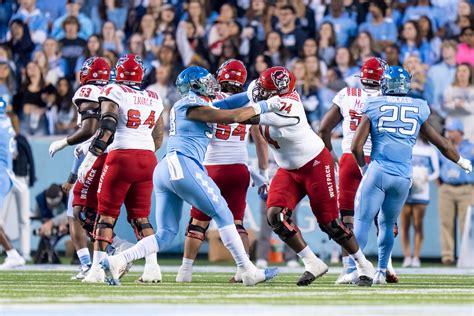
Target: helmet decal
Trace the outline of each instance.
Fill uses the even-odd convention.
[[[288,88],[290,82],[290,78],[288,72],[285,70],[277,70],[271,74],[271,78],[275,86],[277,87],[278,91],[282,91]]]

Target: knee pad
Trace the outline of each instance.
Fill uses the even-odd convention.
[[[349,217],[354,217],[354,210],[340,210],[340,214],[342,218],[344,217],[351,216]]]
[[[243,234],[248,235],[248,233],[245,228],[242,224],[235,224],[237,230],[239,234]]]
[[[94,227],[97,215],[96,211],[93,209],[85,207],[83,207],[81,211],[80,211],[78,215],[78,219],[82,227],[87,233],[89,236],[93,237],[94,233]]]
[[[148,218],[137,218],[129,220],[134,232],[137,239],[137,240],[141,240],[145,237],[143,234],[143,230],[148,229],[152,229],[153,231],[153,227],[149,221]]]
[[[293,223],[291,219],[292,211],[288,208],[284,208],[277,211],[270,211],[267,215],[267,219],[268,223],[272,228],[275,233],[279,236],[282,241],[286,241],[293,236],[298,233],[298,228]]]
[[[111,217],[103,217],[105,216],[99,214],[97,217],[94,228],[94,238],[96,241],[100,241],[104,242],[108,244],[112,244],[113,240],[113,230],[116,223],[116,219]],[[111,237],[103,236],[106,231],[107,231],[110,230],[110,233]]]
[[[206,228],[200,227],[202,226],[192,224],[192,222],[193,218],[191,218],[187,227],[185,235],[186,237],[195,239],[203,241],[205,238],[205,234],[209,226],[209,224]]]
[[[352,238],[353,236],[352,230],[345,226],[339,219],[335,219],[327,224],[319,224],[319,225],[322,230],[323,231],[329,235],[329,237],[337,242],[343,241],[344,239],[348,240]]]

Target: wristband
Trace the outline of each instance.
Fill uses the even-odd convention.
[[[67,183],[72,184],[74,184],[77,180],[78,177],[77,174],[75,174],[71,172],[69,175],[68,180],[67,178]]]

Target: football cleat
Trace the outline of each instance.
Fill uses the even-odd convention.
[[[358,280],[358,275],[357,270],[355,270],[351,272],[347,272],[347,270],[343,270],[335,282],[335,284],[339,285],[342,284],[356,284]]]
[[[320,259],[316,257],[316,259],[314,260],[307,260],[305,263],[305,271],[296,284],[299,286],[306,286],[310,284],[318,278],[328,272],[328,266]]]
[[[71,280],[83,280],[86,276],[88,272],[91,268],[91,264],[86,264],[88,265],[81,265],[79,268],[79,272],[75,275],[71,277]]]
[[[378,284],[387,284],[386,277],[386,273],[383,272],[379,270],[378,269],[374,276],[373,283],[371,283],[375,285]]]
[[[18,256],[14,256],[6,257],[6,258],[3,264],[0,265],[0,270],[8,270],[18,268],[24,266],[26,262],[25,261],[21,256],[17,255]]]
[[[268,263],[267,260],[262,259],[258,259],[256,263],[256,267],[260,269],[264,269],[268,267]]]
[[[363,275],[359,277],[356,283],[356,285],[361,286],[372,286],[373,280],[373,279],[367,276]]]
[[[188,268],[183,265],[181,265],[178,270],[178,272],[176,278],[176,282],[181,283],[191,283],[192,281],[192,266]]]
[[[235,274],[229,281],[229,283],[242,283],[242,273],[240,268],[238,266]]]
[[[124,272],[127,268],[127,263],[124,257],[119,255],[120,256],[110,256],[101,261],[100,264],[101,269],[105,272],[105,281],[110,285],[116,285],[116,286],[120,285],[120,277]]]
[[[258,269],[254,266],[252,265],[247,271],[243,272],[242,273],[242,281],[245,286],[252,286],[257,284],[260,283],[268,281],[277,276],[279,272],[278,268],[274,268]]]
[[[92,265],[91,269],[89,271],[85,277],[82,281],[82,282],[87,283],[101,283],[105,282],[105,274],[100,265]]]
[[[386,279],[387,283],[398,283],[399,281],[399,280],[398,276],[397,276],[392,263],[392,259],[390,257],[388,264],[386,272]]]
[[[362,261],[356,261],[356,265],[359,276],[366,276],[370,278],[372,280],[375,274],[375,270],[372,264],[369,260],[366,259]]]
[[[161,270],[159,265],[157,264],[145,264],[144,269],[144,271],[142,275],[138,280],[138,282],[143,283],[157,283],[161,282],[162,278]]]

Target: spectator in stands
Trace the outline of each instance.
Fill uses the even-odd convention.
[[[114,24],[110,21],[106,21],[102,26],[101,34],[102,40],[103,49],[112,51],[118,54],[122,54],[124,50],[123,43],[122,45],[124,35],[122,31],[117,31]]]
[[[208,41],[209,55],[211,61],[215,64],[218,57],[222,54],[224,41],[229,37],[229,27],[230,21],[225,20],[220,17],[218,17],[214,24],[210,29],[208,37]]]
[[[7,34],[9,26],[9,22],[11,17],[13,13],[14,8],[16,5],[16,1],[12,0],[8,0],[6,1],[1,1],[0,4],[0,43],[3,43],[7,41]]]
[[[10,65],[9,60],[2,55],[0,58],[0,99],[1,97],[5,103],[6,101],[8,105],[12,105],[12,100],[13,96],[16,92],[16,83],[13,72]]]
[[[330,6],[330,14],[324,17],[323,22],[331,22],[337,34],[336,42],[338,46],[348,46],[351,38],[356,35],[357,27],[355,21],[348,17],[343,15],[343,0],[332,0]]]
[[[328,72],[327,65],[316,56],[307,56],[304,60],[306,70],[305,75],[309,80],[311,85],[316,87],[320,87],[325,84],[326,80],[327,70]]]
[[[266,37],[265,34],[268,34],[271,30],[271,16],[272,12],[270,6],[266,4],[264,0],[251,0],[250,5],[245,14],[241,19],[240,22],[243,28],[242,36],[250,40],[254,40],[251,45],[254,48],[246,50],[253,56],[250,59],[250,60],[254,60],[253,55],[254,57],[258,53],[255,53],[258,44],[264,42]]]
[[[448,115],[448,119],[452,118],[456,118],[463,122],[465,135],[468,140],[474,143],[474,88],[473,69],[469,64],[466,63],[458,65],[457,64],[454,82],[445,91],[443,108]]]
[[[207,20],[206,11],[203,6],[200,0],[190,0],[187,4],[187,11],[186,9],[187,14],[183,15],[182,18],[188,21],[194,26],[194,30],[193,34],[195,38],[202,38],[205,36],[207,28]]]
[[[36,8],[36,0],[19,0],[20,6],[18,10],[11,18],[12,21],[17,19],[21,20],[28,25],[29,30],[32,41],[37,45],[41,45],[47,37],[48,27],[48,23],[47,19],[44,14],[40,9]]]
[[[54,86],[57,83],[58,79],[64,75],[61,69],[57,67],[58,68],[49,69],[49,64],[45,54],[43,50],[38,50],[34,52],[32,60],[33,61],[38,64],[41,70],[42,75],[45,80],[45,85],[46,85],[50,84]]]
[[[184,66],[188,66],[194,63],[202,64],[206,62],[207,50],[202,36],[200,36],[200,31],[196,28],[194,23],[189,22],[185,21],[181,21],[177,27],[176,38],[176,44]],[[193,7],[196,6],[194,1],[189,4],[189,5],[193,4]],[[198,28],[202,28],[202,26],[198,26]]]
[[[17,68],[17,74],[20,79],[20,72],[26,65],[31,59],[31,54],[35,47],[34,43],[31,39],[28,27],[24,24],[22,20],[17,19],[10,22],[10,26],[11,38],[8,44],[9,48],[13,53],[13,60]]]
[[[381,48],[385,46],[390,43],[395,43],[397,40],[397,36],[398,34],[396,25],[393,19],[386,19],[387,3],[383,0],[378,0],[374,1],[370,1],[369,7],[369,11],[372,15],[370,20],[364,23],[359,26],[359,32],[365,31],[370,33],[379,46]]]
[[[54,21],[58,18],[66,14],[66,8],[67,0],[36,0],[36,7],[43,12],[48,24],[48,29],[52,27]]]
[[[289,57],[292,58],[297,56],[299,51],[302,49],[303,43],[307,36],[306,32],[301,29],[301,27],[296,24],[297,17],[295,8],[291,5],[285,5],[280,7],[278,11],[278,22],[275,29],[281,36],[281,41],[284,47],[285,46],[289,53]],[[268,46],[268,40],[267,43]]]
[[[80,12],[81,7],[83,3],[83,0],[67,0],[66,8],[67,14],[64,15],[58,18],[54,21],[51,33],[51,36],[60,41],[61,40],[67,37],[67,31],[63,28],[66,21],[73,17],[77,20],[79,26],[78,29],[78,37],[84,40],[88,40],[89,36],[93,34],[94,27],[91,19],[86,15]]]
[[[290,58],[290,54],[288,50],[282,42],[281,34],[275,31],[273,31],[267,34],[266,43],[266,49],[264,54],[268,56],[272,59],[272,64],[276,66],[285,66]]]
[[[161,9],[162,3],[165,1],[161,0],[148,0],[148,4],[146,10],[146,14],[151,14],[156,21],[159,17]]]
[[[319,56],[328,66],[333,64],[336,52],[336,35],[333,24],[329,22],[325,22],[321,24],[319,29],[318,48],[318,52]]]
[[[66,68],[65,75],[67,79],[71,80],[75,80],[75,70],[77,59],[81,57],[87,44],[85,40],[79,37],[78,33],[81,27],[78,20],[75,16],[68,16],[63,22],[63,28],[65,32],[65,37],[60,40],[59,43],[61,47],[61,51],[62,55],[66,62]]]
[[[431,65],[432,61],[430,53],[430,48],[429,44],[425,42],[421,39],[421,35],[419,31],[418,24],[416,21],[410,21],[404,22],[403,29],[401,36],[400,47],[400,62],[403,63],[405,58],[411,55],[418,55],[423,64]]]
[[[318,91],[316,83],[307,73],[308,70],[303,60],[296,60],[293,64],[291,70],[295,76],[296,80],[295,90],[299,93],[302,102],[304,106],[305,112],[309,123],[311,124],[315,121],[320,121],[321,117],[319,115],[319,106]],[[316,58],[314,55],[312,58]]]
[[[296,10],[297,22],[301,28],[307,35],[307,37],[311,38],[315,38],[316,34],[316,27],[315,12],[311,7],[306,4],[306,1],[302,0],[295,0],[291,2],[295,9]]]
[[[433,32],[436,32],[439,28],[443,26],[443,17],[440,15],[442,14],[437,8],[432,5],[430,0],[417,0],[415,5],[407,7],[405,11],[402,23],[404,24],[411,20],[415,21],[419,20],[423,16],[427,16],[433,23]]]
[[[65,135],[66,134],[70,134],[77,126],[77,111],[73,105],[72,100],[74,93],[71,85],[69,81],[65,78],[61,78],[58,82],[56,86],[56,90],[54,106],[56,114],[56,120],[54,121],[55,127],[55,134]]]
[[[410,97],[417,98],[423,98],[425,83],[426,79],[425,70],[418,56],[416,55],[409,55],[407,58],[406,56],[403,66],[408,72],[412,77],[411,79],[410,90],[408,94]]]
[[[255,60],[254,64],[250,67],[250,70],[249,81],[256,79],[257,79],[262,72],[271,67],[273,67],[273,63],[271,57],[268,56],[264,54],[259,54],[255,59]]]
[[[42,191],[35,197],[36,205],[34,214],[42,220],[42,221],[46,221],[63,212],[67,209],[67,202],[68,198],[63,192],[60,185],[53,183],[46,189]]]
[[[99,5],[94,6],[91,11],[91,18],[94,24],[94,29],[95,33],[99,33],[101,30],[104,23],[108,22],[112,22],[117,30],[123,30],[126,22],[128,8],[125,4],[129,1],[117,0],[99,0]]]
[[[164,34],[167,33],[172,33],[172,34],[176,32],[176,24],[175,26],[176,13],[175,8],[170,4],[163,4],[161,8],[157,22],[157,27],[156,32],[158,36],[158,42],[162,45]]]
[[[466,219],[467,208],[474,203],[474,176],[467,174],[461,170],[457,164],[450,161],[442,155],[439,155],[440,165],[440,183],[438,200],[439,208],[441,239],[441,258],[443,264],[448,265],[455,264],[454,241],[456,234],[454,227],[454,222],[457,218],[457,227],[460,228],[461,237],[463,232]],[[464,136],[464,127],[462,121],[457,119],[453,119],[446,124],[446,135],[455,145],[461,156],[474,162],[474,144],[463,138]]]
[[[395,45],[394,43],[385,47],[383,56],[389,66],[394,66],[401,65],[400,62],[400,50],[396,43]]]
[[[147,87],[147,89],[157,92],[163,101],[164,111],[164,118],[165,126],[168,127],[169,117],[169,112],[174,103],[178,100],[178,97],[176,89],[171,79],[172,70],[170,66],[160,65],[156,70],[156,83],[153,84]]]
[[[354,59],[349,49],[345,47],[340,47],[336,50],[335,65],[337,70],[341,73],[342,77],[351,88],[357,86],[360,80],[354,77],[354,75],[359,74],[359,67],[357,67]]]
[[[403,267],[412,267],[419,268],[421,264],[420,260],[420,256],[423,240],[423,223],[425,212],[430,200],[430,182],[436,180],[439,176],[439,163],[437,150],[420,134],[413,149],[412,163],[413,161],[413,172],[412,183],[407,200],[400,214],[400,226],[401,242],[404,256]],[[413,256],[411,255],[410,244],[410,227],[413,224],[414,231],[414,241]]]
[[[444,93],[448,86],[454,81],[456,66],[456,59],[455,59],[457,47],[456,46],[456,42],[452,40],[443,41],[441,48],[442,61],[434,65],[428,69],[425,88],[424,97],[427,101],[433,111],[436,112],[435,114],[444,116],[444,112],[441,110],[444,102]],[[439,79],[443,77],[443,81]]]
[[[474,17],[473,6],[469,1],[464,0],[459,2],[457,12],[456,21],[452,22],[447,25],[447,34],[448,38],[458,38],[460,34],[462,29],[466,27],[474,26]]]
[[[88,40],[84,51],[82,55],[77,58],[75,65],[75,78],[76,82],[80,82],[80,71],[85,61],[86,60],[91,57],[96,57],[103,56],[102,40],[101,39],[98,35],[91,35]]]
[[[462,29],[460,38],[461,42],[457,47],[456,62],[457,64],[464,63],[468,63],[474,67],[474,27],[467,27]]]
[[[422,41],[428,43],[430,47],[430,53],[431,55],[430,59],[434,62],[439,62],[441,55],[441,49],[442,41],[440,37],[436,35],[433,31],[432,23],[429,17],[425,16],[421,16],[418,22],[420,34]]]
[[[156,33],[157,27],[156,23],[152,15],[146,13],[142,18],[140,25],[139,33],[142,35],[145,47],[146,54],[142,56],[142,57],[150,62],[155,58],[157,54],[159,49],[158,44],[159,39]]]
[[[378,56],[376,52],[375,44],[370,33],[369,32],[361,31],[357,36],[350,48],[350,51],[354,58],[358,67],[361,67],[365,60],[371,57]]]
[[[43,90],[45,87],[45,82],[39,66],[34,62],[29,62],[26,68],[23,83],[18,93],[14,98],[13,104],[16,109],[16,113],[19,115],[21,124],[21,130],[30,135],[46,135],[48,132],[48,124],[46,116],[47,106],[42,97]]]

